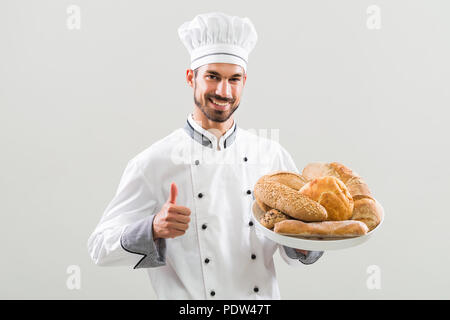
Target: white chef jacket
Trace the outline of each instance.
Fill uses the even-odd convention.
[[[253,188],[258,178],[265,174],[280,170],[298,172],[296,165],[286,150],[277,142],[237,127],[236,123],[219,138],[196,123],[189,113],[186,124],[144,150],[128,162],[115,195],[88,241],[88,251],[95,264],[102,266],[127,266],[146,269],[158,299],[281,299],[275,273],[273,255],[277,249],[285,262],[292,266],[298,266],[315,262],[324,252],[311,252],[305,256],[268,239],[256,228],[252,214]],[[184,235],[174,238],[153,240],[152,229],[153,218],[168,199],[172,181],[178,185],[176,204],[191,208],[189,227]]]

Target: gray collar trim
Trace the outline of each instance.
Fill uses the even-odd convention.
[[[208,147],[212,149],[213,145],[210,139],[202,134],[203,133],[199,132],[193,128],[189,122],[190,121],[186,121],[186,123],[184,127],[184,129],[188,134],[188,135],[196,141],[200,143],[204,146]],[[231,144],[235,141],[236,137],[237,129],[237,125],[235,125],[234,128],[233,132],[225,139],[224,144],[224,148],[231,146]]]

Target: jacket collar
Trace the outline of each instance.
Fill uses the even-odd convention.
[[[225,149],[231,145],[235,141],[237,131],[237,127],[235,122],[233,119],[233,126],[229,129],[217,140],[217,137],[213,133],[206,130],[202,127],[193,119],[192,113],[188,115],[186,123],[184,129],[194,140],[200,143],[205,146],[214,150],[221,150]]]

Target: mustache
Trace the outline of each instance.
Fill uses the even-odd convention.
[[[220,102],[228,102],[230,103],[234,101],[234,99],[222,98],[224,97],[216,96],[208,96],[209,99],[213,98],[214,99]]]

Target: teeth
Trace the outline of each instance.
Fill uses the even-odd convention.
[[[220,103],[213,99],[211,99],[214,103],[220,106],[225,106],[229,104],[230,103]]]

